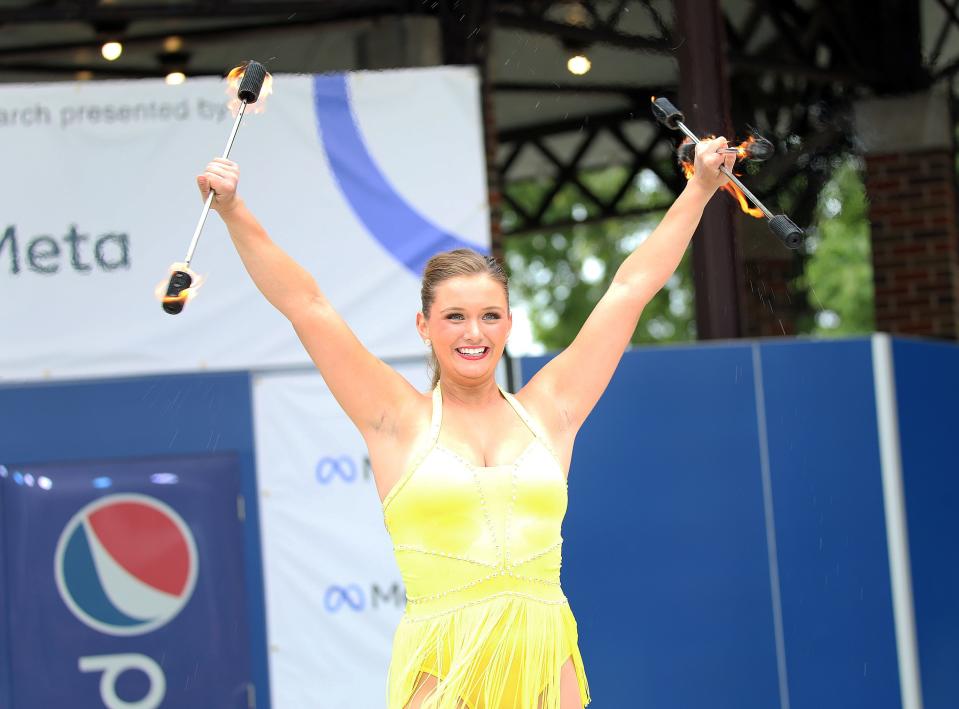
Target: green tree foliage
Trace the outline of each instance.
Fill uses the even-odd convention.
[[[814,311],[804,316],[799,323],[800,331],[807,334],[827,336],[843,336],[872,332],[874,328],[874,297],[870,234],[867,212],[867,200],[861,172],[861,160],[850,155],[841,161],[819,195],[814,228],[810,229],[806,241],[807,259],[803,273],[793,285],[807,292],[807,300]]]
[[[674,197],[652,171],[644,171],[633,181],[622,204],[622,209],[650,209],[644,215],[592,223],[581,223],[508,238],[505,243],[506,266],[510,274],[512,300],[527,307],[534,340],[550,351],[564,348],[573,340],[598,300],[604,294],[621,262],[652,232]],[[800,317],[797,325],[799,334],[838,336],[872,331],[874,320],[872,273],[865,190],[857,157],[842,158],[820,195],[814,223],[807,231],[805,272],[792,286],[805,292],[812,311]],[[631,342],[648,343],[691,341],[696,339],[694,292],[691,267],[692,249],[688,249],[677,271],[644,310]],[[567,186],[556,195],[544,216],[544,221],[588,220],[598,209],[574,186]],[[602,199],[609,200],[620,188],[627,174],[621,166],[579,175],[584,184]],[[533,213],[552,184],[546,181],[530,180],[509,184],[508,195],[529,213]],[[507,231],[520,223],[520,216],[506,206],[502,222]]]
[[[655,228],[673,197],[652,171],[644,171],[633,182],[621,208],[651,210],[641,216],[568,226],[506,239],[505,257],[510,276],[512,298],[527,307],[534,339],[548,350],[562,349],[572,341],[597,302],[605,293],[619,265]],[[695,340],[691,265],[688,252],[676,273],[647,306],[632,339],[633,343]],[[583,220],[593,215],[597,208],[571,185],[559,192],[544,216],[546,221]],[[624,168],[612,167],[580,176],[586,186],[603,200],[611,199],[627,177]],[[508,193],[525,211],[533,211],[551,186],[545,181],[530,180],[511,184]],[[502,222],[507,229],[518,222],[518,215],[506,208]]]

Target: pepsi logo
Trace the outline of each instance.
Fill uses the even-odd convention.
[[[198,569],[198,559],[195,541],[185,521],[167,504],[145,494],[127,493],[106,496],[86,505],[73,516],[60,534],[55,555],[55,576],[59,592],[65,604],[78,619],[95,630],[114,636],[132,636],[150,632],[170,622],[188,602],[194,590]]]

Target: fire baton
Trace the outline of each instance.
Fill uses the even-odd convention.
[[[239,102],[239,108],[222,156],[223,159],[228,157],[247,105],[257,102],[267,74],[263,65],[251,60],[245,65],[243,76],[238,88],[237,95]],[[164,311],[171,314],[177,314],[182,311],[186,298],[179,298],[182,292],[192,285],[192,277],[188,270],[174,270],[170,278],[162,306]],[[191,261],[206,219],[216,193],[211,188],[203,207],[184,261],[184,268],[188,267]]]
[[[801,245],[804,232],[784,214],[775,215],[759,201],[725,165],[721,165],[720,169],[764,215],[772,232],[790,249],[796,249]],[[682,131],[695,144],[699,144],[700,140],[684,123],[685,119],[684,114],[680,111],[667,99],[662,97],[653,99],[652,104],[653,113],[657,120],[670,129]]]
[[[771,142],[755,133],[751,138],[739,146],[727,148],[717,151],[721,154],[736,154],[738,159],[759,162],[767,160],[775,151]],[[695,143],[682,143],[677,148],[677,157],[680,162],[693,163],[695,155]]]

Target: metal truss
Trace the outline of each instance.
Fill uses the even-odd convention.
[[[683,180],[662,156],[671,152],[670,137],[650,119],[649,96],[673,89],[667,86],[646,86],[579,84],[575,85],[552,82],[500,82],[493,85],[498,97],[520,92],[575,92],[614,95],[627,99],[628,107],[622,110],[591,113],[536,125],[498,131],[499,145],[505,149],[505,157],[495,168],[499,174],[503,200],[518,218],[517,222],[504,231],[504,236],[537,232],[545,227],[554,228],[644,214],[667,206],[625,207],[638,175],[643,170],[653,171],[672,193],[678,192]],[[570,15],[571,3],[539,0],[532,2],[497,2],[496,25],[551,36],[572,47],[599,44],[646,53],[671,54],[674,48],[670,24],[651,0],[619,0],[601,3],[591,0],[580,1],[577,22],[561,21],[555,18]],[[601,135],[610,138],[620,147],[626,172],[620,185],[610,197],[599,196],[584,183],[581,165]],[[522,153],[532,150],[552,166],[553,174],[547,177],[551,182],[536,205],[523,207],[510,193],[510,186],[515,180],[511,171]],[[568,216],[548,218],[549,209],[562,191],[574,186],[589,206],[590,216],[578,219]],[[624,19],[629,12],[643,16],[656,31],[650,35],[635,35],[623,29]],[[563,158],[550,146],[550,140],[565,135],[574,136],[575,145],[569,157]],[[638,122],[650,125],[645,142],[638,145],[628,124]]]
[[[923,9],[931,15],[928,19],[933,21],[928,24],[934,24],[935,21],[942,22],[934,37],[930,37],[931,43],[927,44],[925,57],[925,64],[933,82],[943,79],[952,80],[959,71],[959,54],[954,47],[950,53],[947,45],[954,44],[959,36],[959,0],[928,0]]]
[[[919,90],[933,79],[922,63],[919,45],[918,7],[913,3],[898,3],[893,0],[836,2],[828,0],[800,3],[795,0],[752,0],[734,21],[730,1],[723,4],[733,124],[745,134],[753,128],[776,143],[777,155],[748,180],[763,201],[787,200],[791,215],[801,226],[811,223],[820,190],[831,173],[838,156],[854,149],[850,111],[852,98],[874,91]],[[630,109],[614,114],[572,116],[565,121],[500,132],[500,144],[510,147],[507,157],[498,165],[506,201],[521,220],[507,233],[516,234],[579,223],[569,219],[545,220],[552,200],[566,187],[573,186],[596,208],[588,221],[628,216],[642,210],[619,210],[634,176],[644,169],[651,169],[674,193],[683,185],[677,171],[662,162],[659,144],[672,138],[658,131],[647,145],[634,145],[625,137],[627,124],[636,120],[651,123],[647,99],[651,94],[676,92],[673,87],[593,87],[592,91],[618,93],[630,99]],[[603,201],[582,184],[580,163],[599,133],[606,130],[621,144],[630,177],[613,199]],[[516,203],[509,195],[510,169],[523,149],[535,149],[553,165],[553,183],[540,204],[532,210]],[[621,39],[619,44],[647,52],[681,40],[661,15],[656,15],[659,37]],[[543,140],[562,133],[579,134],[577,147],[569,159],[560,161]],[[614,22],[626,7],[641,11],[654,11],[648,2],[620,2],[605,22]],[[497,92],[549,90],[549,84],[510,85],[496,85]],[[959,0],[936,0],[959,29]],[[530,3],[542,17],[554,3]],[[898,40],[885,45],[876,41],[895,30]],[[616,25],[604,27],[603,33],[617,33]],[[527,20],[527,27],[538,27],[536,18]],[[939,51],[945,41],[941,36],[937,42]]]
[[[671,54],[672,49],[668,32],[668,26],[650,0],[621,0],[600,3],[595,0],[581,0],[577,3],[549,0],[500,0],[495,3],[496,9],[495,17],[497,26],[524,30],[535,33],[549,35],[570,42],[588,44],[600,43],[627,49]],[[653,36],[634,35],[623,31],[620,26],[626,11],[631,10],[649,13],[659,32]],[[577,22],[552,20],[553,11],[559,8],[569,10],[573,7],[581,8],[576,14]]]
[[[191,18],[213,19],[247,17],[287,17],[294,13],[307,15],[312,19],[339,20],[360,14],[366,16],[383,13],[415,12],[419,4],[413,0],[325,0],[312,2],[280,0],[272,1],[196,0],[192,2],[103,3],[98,0],[61,0],[57,2],[38,0],[34,2],[7,3],[0,10],[0,23],[26,23],[71,21],[92,22],[129,22],[145,20]]]
[[[574,225],[644,214],[665,208],[669,204],[660,204],[643,207],[624,207],[638,175],[644,168],[653,171],[674,195],[681,189],[683,178],[660,156],[673,150],[673,136],[657,126],[645,144],[638,144],[627,136],[627,125],[634,121],[652,123],[647,117],[638,115],[638,111],[619,111],[590,116],[586,119],[569,119],[532,127],[499,131],[499,143],[507,149],[506,158],[496,166],[504,188],[502,197],[520,221],[503,233],[510,235],[536,232],[546,228],[561,228]],[[625,174],[617,190],[609,197],[601,197],[585,184],[580,163],[603,132],[613,138],[623,150]],[[548,178],[551,183],[533,208],[521,205],[510,193],[509,185],[515,181],[509,172],[524,150],[534,150],[551,164],[554,171]],[[578,219],[568,216],[547,220],[546,216],[558,195],[568,186],[575,187],[591,208],[591,216]],[[576,144],[570,159],[562,160],[548,144],[548,138],[572,133],[576,135]]]
[[[878,0],[723,0],[733,123],[740,131],[750,125],[777,143],[777,156],[749,180],[758,195],[767,199],[789,192],[793,218],[803,226],[809,222],[820,186],[831,172],[832,157],[851,148],[852,135],[847,116],[851,99],[863,93],[916,90],[959,72],[959,57],[948,53],[959,32],[959,0],[925,0],[924,11],[936,11],[943,22],[924,60],[920,44],[919,3]],[[502,27],[552,37],[570,45],[604,44],[641,53],[672,54],[680,42],[663,0],[318,0],[307,2],[239,0],[197,0],[193,2],[102,3],[95,0],[39,0],[0,7],[0,22],[8,27],[21,23],[80,21],[96,27],[178,18],[193,22],[176,34],[196,39],[302,30],[307,27],[403,14],[436,16],[441,26],[444,62],[486,65],[490,35]],[[647,97],[654,93],[676,94],[675,86],[613,86],[543,82],[504,82],[489,84],[484,81],[484,105],[523,92],[595,92],[625,97],[624,109],[613,112],[586,112],[559,120],[494,131],[502,157],[490,185],[498,184],[504,201],[520,217],[509,233],[518,234],[573,223],[570,219],[551,216],[550,204],[565,188],[575,188],[592,207],[590,220],[613,219],[638,213],[623,206],[638,173],[649,168],[675,193],[683,180],[662,156],[671,137],[648,129],[649,141],[637,145],[630,123],[651,123]],[[89,40],[0,47],[0,69],[57,73],[87,68],[66,60],[52,65],[49,57],[70,49],[99,46],[97,38]],[[590,149],[600,137],[613,139],[622,149],[620,158],[628,177],[612,197],[597,196],[582,179]],[[539,205],[523,207],[511,197],[509,188],[520,154],[533,150],[552,167],[551,183]],[[96,73],[120,76],[160,76],[164,68],[123,70],[97,65]],[[171,33],[126,33],[124,43],[149,45]],[[626,30],[626,17],[642,17],[652,32],[643,36]],[[575,145],[561,156],[551,145],[564,136]],[[192,68],[191,74],[220,74],[222,68]],[[482,34],[468,30],[483,25]]]

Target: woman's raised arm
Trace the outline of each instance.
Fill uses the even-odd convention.
[[[594,308],[572,343],[543,367],[524,387],[529,399],[543,403],[541,410],[555,411],[556,427],[576,433],[603,394],[636,328],[644,307],[664,285],[678,266],[700,220],[706,203],[727,179],[718,169],[725,162],[730,169],[735,157],[717,152],[728,145],[723,137],[697,144],[694,175],[651,235],[630,254],[617,270],[607,291]]]
[[[239,256],[255,284],[268,301],[288,319],[338,402],[364,436],[395,432],[407,406],[415,402],[419,394],[406,379],[367,350],[327,300],[313,277],[273,241],[236,193],[239,171],[237,164],[227,159],[217,158],[207,165],[205,172],[197,177],[197,183],[204,201],[211,188],[216,192],[211,207],[218,212],[226,225]]]

